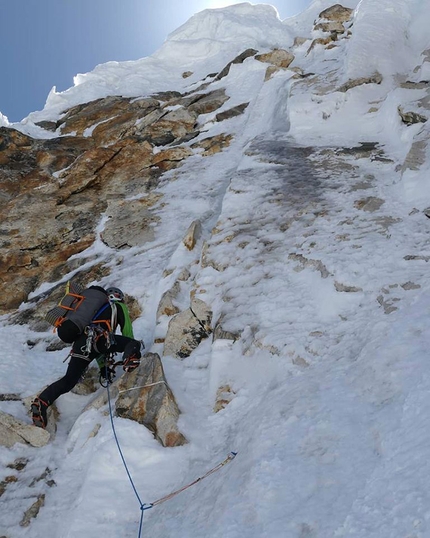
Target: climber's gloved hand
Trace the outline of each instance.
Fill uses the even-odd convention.
[[[130,372],[136,369],[140,364],[140,357],[139,359],[136,355],[132,355],[128,357],[123,357],[123,370],[126,372]]]

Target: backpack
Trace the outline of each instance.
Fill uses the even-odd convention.
[[[110,304],[106,293],[95,287],[84,288],[77,284],[69,281],[66,286],[66,293],[57,306],[47,312],[45,318],[50,324],[54,326],[60,339],[67,343],[71,343],[84,332],[85,328],[103,312]]]

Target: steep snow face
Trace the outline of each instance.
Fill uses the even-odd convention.
[[[411,7],[415,9],[420,0],[398,0],[394,2],[390,0],[362,0],[357,8],[354,19],[353,33],[348,47],[346,59],[346,78],[356,78],[370,75],[377,71],[384,76],[407,72],[411,65],[411,51],[408,46],[408,29],[411,22]]]

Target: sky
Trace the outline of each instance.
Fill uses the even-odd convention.
[[[90,72],[96,65],[110,61],[134,60],[150,55],[160,47],[170,33],[184,23],[194,14],[205,9],[223,7],[241,2],[222,0],[12,0],[0,0],[0,19],[2,26],[2,55],[0,97],[0,111],[12,122],[20,121],[31,112],[42,109],[51,88],[55,85],[58,92],[73,86],[73,78],[76,74]],[[310,4],[311,0],[276,0],[269,2],[276,7],[282,19],[299,13]]]
[[[430,3],[399,0],[361,0],[349,38],[339,40],[336,47],[315,46],[309,54],[309,42],[295,48],[295,66],[315,77],[296,78],[293,69],[282,69],[266,80],[267,64],[250,58],[232,67],[226,77],[211,82],[206,91],[224,89],[229,98],[218,110],[198,116],[199,135],[184,144],[187,149],[211,136],[232,134],[231,145],[207,158],[197,149],[176,169],[167,171],[149,194],[141,180],[128,181],[127,199],[158,198],[151,209],[158,219],[152,239],[131,249],[110,249],[100,238],[71,262],[68,280],[81,262],[106,264],[113,272],[99,284],[114,283],[139,302],[142,314],[134,321],[134,335],[145,340],[146,350],[161,354],[169,316],[156,320],[157,306],[164,292],[178,284],[177,307],[185,312],[191,294],[206,301],[224,330],[241,334],[236,341],[207,338],[184,361],[168,355],[162,357],[166,378],[181,410],[179,427],[190,443],[178,448],[163,448],[143,425],[117,417],[113,419],[121,446],[142,502],[149,504],[199,478],[233,451],[239,454],[226,467],[166,502],[146,511],[142,536],[156,538],[428,538],[430,534],[430,428],[430,384],[429,361],[430,323],[429,222],[423,211],[430,206],[430,122],[405,126],[397,110],[414,110],[429,118],[429,65],[423,52],[429,48]],[[84,408],[93,397],[69,393],[56,400],[60,415],[56,434],[45,447],[0,447],[0,487],[6,488],[1,496],[0,535],[16,538],[136,538],[141,511],[118,454],[106,406]],[[36,333],[25,325],[13,325],[0,318],[0,392],[30,397],[64,374],[66,350],[46,352],[47,345],[58,341],[51,330]],[[229,57],[233,43],[246,38],[255,49],[276,43],[278,27],[271,16],[232,8],[229,23],[220,31],[212,26],[213,17],[200,17],[200,39],[183,43],[182,56],[204,58],[195,80],[222,64],[217,56]],[[183,64],[167,69],[177,57],[172,46],[154,69],[153,82],[181,92]],[[81,102],[93,95],[92,84],[111,87],[125,70],[114,65],[79,85]],[[344,92],[336,91],[347,73],[363,78],[376,70],[385,74],[381,84],[366,83]],[[0,410],[29,423],[25,402],[0,398]],[[189,224],[198,218],[202,223],[202,235],[191,252],[182,243]],[[45,503],[28,528],[20,524],[23,514],[39,498]],[[213,411],[217,389],[229,386],[227,406],[217,413]],[[215,116],[242,103],[249,103],[243,114],[218,122]],[[123,86],[132,96],[132,86],[141,89],[140,78],[129,76]],[[359,144],[372,141],[380,144],[370,154]],[[103,215],[97,230],[102,234],[108,219]],[[219,40],[207,59],[207,43]],[[28,464],[21,471],[12,463],[18,460]],[[77,90],[62,97],[75,102]],[[35,295],[57,283],[44,283]],[[121,207],[123,198],[108,200]],[[392,60],[405,57],[404,65]]]

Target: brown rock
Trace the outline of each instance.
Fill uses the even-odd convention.
[[[201,236],[202,232],[202,226],[200,220],[193,221],[189,227],[183,240],[185,246],[189,251],[193,250],[198,240]]]
[[[180,312],[179,307],[174,304],[175,299],[176,299],[180,292],[180,285],[177,280],[173,286],[162,295],[157,311],[157,320],[163,315],[172,316]]]
[[[154,230],[151,225],[158,219],[150,212],[144,199],[138,199],[125,202],[121,202],[111,206],[108,210],[107,214],[109,218],[101,235],[102,241],[111,248],[120,249],[126,247],[140,246],[154,239]]]
[[[116,412],[118,416],[136,421],[150,429],[163,446],[169,447],[185,445],[187,441],[178,428],[177,423],[180,412],[174,397],[167,383],[160,358],[158,354],[148,353],[144,357],[139,368],[133,372],[123,376],[118,384],[119,393],[116,403]]]
[[[256,55],[255,59],[261,62],[270,63],[275,66],[281,68],[288,68],[293,61],[295,57],[292,53],[283,49],[276,49],[268,53]]]
[[[160,105],[156,99],[136,99],[114,96],[99,99],[91,102],[78,105],[67,110],[59,122],[61,129],[61,135],[75,133],[79,136],[83,136],[86,130],[93,128],[108,120],[115,120],[98,132],[101,138],[103,133],[106,138],[106,133],[113,129],[116,133],[113,138],[118,139],[118,130],[115,124],[121,126],[128,125],[131,120],[130,115],[133,115],[135,120],[146,115],[150,111]]]
[[[214,411],[216,413],[220,411],[226,407],[234,397],[235,393],[232,389],[230,385],[226,384],[218,388],[215,400]]]
[[[329,20],[327,21],[345,22],[349,21],[354,10],[350,8],[347,8],[339,4],[336,4],[324,10],[319,14],[319,18],[322,19]]]
[[[20,527],[26,527],[30,525],[32,519],[36,518],[40,510],[44,506],[45,498],[45,494],[39,494],[36,500],[24,514],[23,518],[20,522]]]
[[[341,34],[345,32],[345,28],[342,22],[338,21],[331,21],[329,22],[321,22],[317,24],[315,24],[314,29],[315,31],[321,30],[322,32],[329,33],[333,32],[337,34]]]
[[[356,79],[352,79],[347,82],[338,88],[337,91],[341,92],[345,92],[355,87],[365,84],[381,84],[383,78],[378,72],[369,77],[364,77]]]
[[[192,155],[193,153],[189,148],[185,147],[174,147],[174,148],[163,150],[158,153],[154,155],[153,164],[162,170],[169,170],[175,168],[179,165],[181,161]]]
[[[330,34],[330,36],[322,38],[317,38],[313,40],[307,52],[307,56],[317,45],[321,45],[326,46],[333,43],[333,42],[337,40],[337,36],[334,32],[333,34]]]
[[[243,103],[238,105],[223,112],[218,113],[215,117],[216,121],[219,122],[226,120],[239,115],[243,114],[244,110],[248,107],[249,103]]]
[[[176,315],[170,320],[166,337],[163,354],[164,356],[169,355],[182,359],[189,356],[198,346],[202,340],[208,337],[211,333],[212,312],[209,306],[200,299],[194,298],[191,302],[190,308]]]
[[[189,110],[194,112],[199,115],[202,114],[207,114],[213,112],[222,106],[226,101],[230,99],[225,93],[225,89],[222,88],[211,92],[206,94],[201,94],[198,99],[193,102],[189,107]]]
[[[192,92],[186,95],[175,92],[163,92],[148,98],[107,97],[67,109],[57,122],[44,123],[42,127],[61,131],[61,137],[36,140],[11,128],[0,128],[0,217],[2,224],[0,243],[3,255],[0,261],[0,286],[9,290],[0,297],[0,314],[17,307],[28,298],[28,294],[43,282],[59,280],[74,264],[73,269],[85,262],[83,257],[69,263],[69,258],[82,252],[94,242],[96,228],[102,214],[108,210],[110,218],[103,233],[103,239],[114,248],[130,245],[140,245],[152,237],[152,226],[155,221],[149,206],[138,197],[144,192],[148,193],[147,201],[162,172],[174,168],[193,153],[190,148],[178,145],[198,135],[198,115],[214,112],[228,100],[224,89],[209,92]],[[230,143],[231,135],[219,135],[201,141],[196,147],[204,149],[204,157],[220,151]],[[218,116],[219,121],[242,112],[247,105],[243,104]],[[164,145],[173,142],[177,145],[154,154],[153,144]],[[232,62],[237,63],[257,52],[248,50]],[[139,201],[124,205],[120,203],[123,197],[132,198],[135,194]]]
[[[199,148],[203,148],[204,150],[202,154],[204,156],[209,156],[219,152],[230,145],[231,140],[233,139],[232,135],[221,134],[206,138],[190,146],[194,149]]]
[[[36,447],[41,447],[47,444],[50,439],[50,434],[46,429],[38,428],[29,423],[28,424],[7,413],[0,411],[0,435],[1,445],[9,448],[17,443],[30,445]]]
[[[302,37],[298,37],[298,36],[294,38],[293,46],[294,48],[298,47],[302,45],[307,41],[308,41],[308,38]]]
[[[403,123],[407,125],[412,125],[416,123],[423,123],[427,122],[428,118],[416,112],[411,111],[405,112],[399,105],[398,110],[399,114]]]
[[[379,198],[375,197],[368,197],[356,201],[353,206],[361,210],[368,212],[373,212],[378,210],[385,202],[385,201]]]
[[[216,80],[219,80],[224,77],[228,75],[231,65],[236,64],[243,63],[244,60],[250,57],[252,57],[259,52],[256,50],[251,48],[246,50],[235,58],[224,67],[221,71],[216,77]]]

